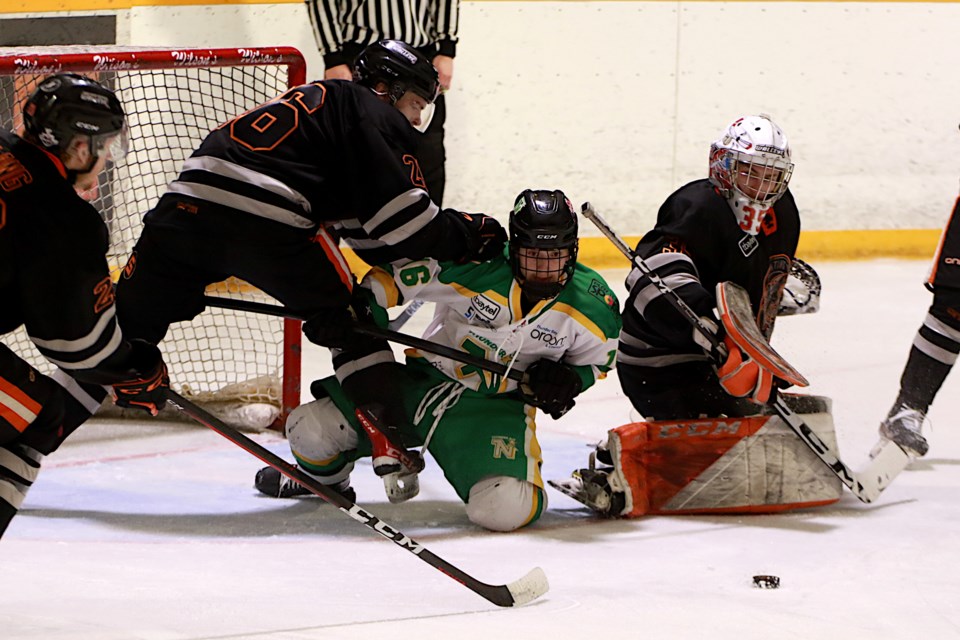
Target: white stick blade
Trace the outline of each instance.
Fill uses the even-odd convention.
[[[860,497],[866,502],[873,502],[879,495],[910,462],[910,456],[897,445],[891,441],[883,439],[871,451],[872,459],[864,470],[856,475],[863,487]]]
[[[521,606],[530,602],[545,594],[549,589],[549,584],[546,576],[541,568],[536,567],[523,577],[507,585],[506,585],[514,600],[514,606]]]

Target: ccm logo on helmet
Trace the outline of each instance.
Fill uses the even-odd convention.
[[[536,239],[541,240],[550,240],[558,238],[558,234],[536,234]]]

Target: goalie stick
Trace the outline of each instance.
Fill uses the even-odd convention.
[[[851,470],[813,431],[805,422],[786,405],[781,397],[776,394],[770,406],[787,425],[841,481],[863,503],[872,503],[909,462],[909,457],[900,447],[891,442],[884,443],[875,449],[876,454],[864,471],[857,473]],[[581,214],[592,222],[631,262],[637,269],[651,281],[669,303],[673,305],[712,347],[709,354],[713,358],[726,352],[718,335],[707,328],[699,317],[670,286],[663,282],[649,267],[623,240],[596,211],[588,201],[582,204]]]
[[[172,390],[166,389],[166,397],[176,408],[194,420],[218,433],[336,507],[345,514],[381,535],[497,606],[506,607],[519,606],[537,599],[548,591],[549,585],[545,574],[538,566],[516,581],[503,585],[491,585],[480,581],[441,558],[416,541],[302,471]]]

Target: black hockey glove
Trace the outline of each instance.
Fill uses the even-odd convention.
[[[582,379],[571,366],[546,359],[540,359],[526,369],[523,380],[519,384],[521,396],[525,401],[541,409],[555,419],[560,418],[575,405],[574,398],[582,391]]]
[[[357,316],[352,306],[326,309],[312,316],[304,322],[302,329],[304,334],[310,342],[325,347],[345,350],[356,346],[362,338],[354,330],[357,324]]]
[[[113,385],[115,403],[118,407],[143,409],[155,417],[166,405],[166,391],[169,387],[169,378],[166,367],[159,350],[156,346],[139,339],[131,340],[130,372],[131,378]]]
[[[461,264],[472,261],[486,261],[501,254],[507,239],[506,231],[496,219],[484,214],[453,212],[453,217],[461,227],[466,237],[467,248],[465,253],[457,262]]]
[[[377,306],[373,293],[364,287],[355,286],[349,306],[336,308],[326,309],[314,315],[304,322],[303,333],[312,343],[330,348],[350,350],[360,347],[371,339],[354,331],[358,325],[376,325],[378,317],[386,324],[386,312]]]

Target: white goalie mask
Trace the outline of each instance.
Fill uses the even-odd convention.
[[[728,126],[710,148],[709,179],[728,202],[741,228],[750,235],[755,235],[759,232],[766,217],[775,202],[786,192],[794,167],[791,161],[791,151],[785,134],[767,115],[743,116]]]

